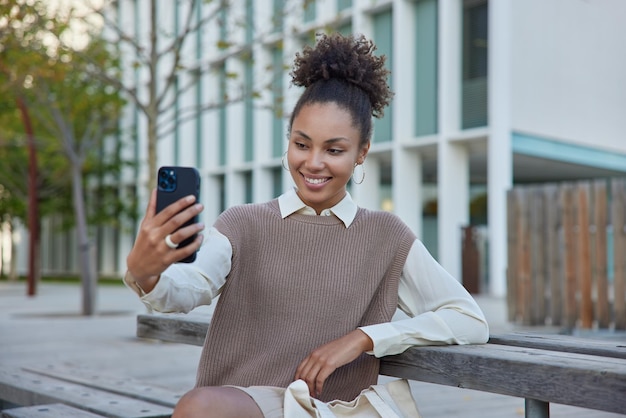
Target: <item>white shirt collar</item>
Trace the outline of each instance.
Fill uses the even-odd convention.
[[[309,215],[316,215],[315,210],[304,203],[297,194],[294,187],[278,197],[278,199],[281,215],[283,219],[295,213],[299,213]],[[347,229],[355,219],[358,208],[347,191],[346,196],[337,204],[331,208],[326,209],[321,212],[320,216],[328,216],[333,215],[340,219],[344,224]]]

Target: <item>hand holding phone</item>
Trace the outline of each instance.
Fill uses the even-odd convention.
[[[200,191],[200,178],[199,173],[194,167],[166,166],[159,168],[157,180],[157,194],[156,209],[157,213],[174,202],[188,195],[194,195],[197,203],[199,201]],[[197,235],[197,233],[179,243],[178,248],[188,245],[194,241]],[[177,262],[192,263],[196,257],[195,251],[193,254]],[[185,223],[182,227],[188,226],[198,222],[198,216],[196,215]]]

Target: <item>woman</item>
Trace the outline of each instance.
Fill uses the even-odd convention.
[[[184,396],[177,406],[173,417],[282,417],[294,397],[302,401],[301,388],[308,388],[306,407],[338,404],[332,400],[351,401],[377,382],[379,357],[402,352],[413,345],[485,343],[489,334],[484,316],[468,292],[435,261],[407,226],[393,214],[356,207],[346,189],[356,167],[365,162],[372,133],[372,116],[380,117],[391,98],[383,57],[373,56],[374,45],[363,37],[321,36],[314,48],[307,47],[296,57],[292,74],[294,84],[305,88],[291,115],[286,165],[295,183],[294,189],[267,203],[233,207],[222,213],[204,239],[200,233],[194,244],[184,248],[172,248],[166,241],[180,242],[203,229],[201,224],[177,228],[202,210],[202,205],[186,197],[155,215],[155,193],[151,199],[134,246],[129,255],[125,282],[153,309],[165,312],[188,312],[220,295],[200,360],[196,388]],[[199,249],[196,263],[173,264]],[[408,319],[390,322],[397,307],[409,315]]]

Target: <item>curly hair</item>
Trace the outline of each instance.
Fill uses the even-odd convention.
[[[387,83],[388,71],[385,67],[385,55],[377,56],[373,54],[376,48],[373,42],[362,35],[355,37],[334,33],[330,35],[320,34],[315,47],[305,46],[301,53],[296,54],[293,69],[290,74],[294,85],[306,88],[293,109],[289,126],[291,127],[295,118],[305,104],[333,102],[349,111],[352,116],[354,126],[360,129],[362,136],[361,143],[365,144],[370,140],[372,129],[372,116],[379,118],[384,115],[384,109],[390,102],[393,95]]]

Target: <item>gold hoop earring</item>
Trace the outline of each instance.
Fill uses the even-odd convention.
[[[364,168],[362,164],[355,164],[352,175],[352,181],[356,184],[362,184],[364,180],[365,176],[365,172]],[[361,169],[362,173],[359,181],[356,180],[354,175],[356,170],[357,166],[361,166]]]
[[[281,159],[281,164],[284,169],[289,172],[290,170],[288,166],[288,161],[286,166],[285,164],[286,156],[287,156],[287,152],[286,150]]]

